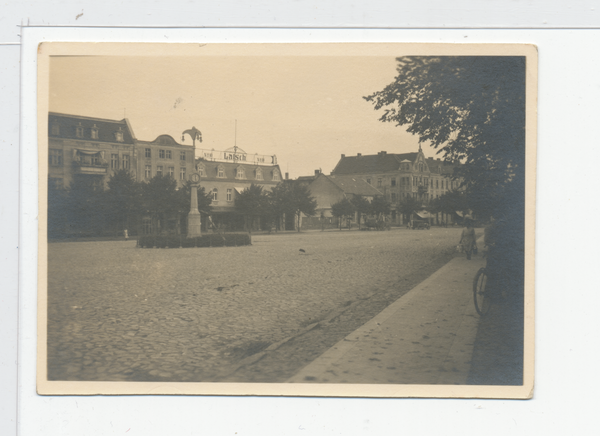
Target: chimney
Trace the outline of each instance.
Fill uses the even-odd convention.
[[[357,157],[361,157],[363,155],[361,153],[357,153]]]
[[[438,158],[435,160],[439,161],[442,159]]]
[[[314,171],[314,175],[317,176],[320,174],[320,170],[319,169],[315,169]]]
[[[345,154],[341,154],[341,158],[345,158]]]
[[[289,174],[287,171],[285,174],[285,179],[288,180],[289,178]]]
[[[381,155],[385,155],[388,153],[385,151],[381,151]]]

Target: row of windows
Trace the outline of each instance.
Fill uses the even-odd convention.
[[[412,178],[412,186],[426,185],[434,189],[434,179],[426,177],[400,177],[400,186],[409,186],[411,183]],[[439,188],[444,189],[444,181],[445,183],[445,189],[448,189],[448,180],[443,180],[435,179],[435,188]],[[377,178],[377,187],[380,188],[383,186],[383,178],[379,177],[381,178]],[[397,179],[394,177],[390,179],[392,187],[396,186]],[[372,178],[366,178],[367,183],[372,184]],[[455,188],[455,183],[452,181],[452,187]]]
[[[164,149],[159,149],[159,159],[172,159],[172,150]],[[149,159],[150,158],[152,157],[152,149],[150,148],[145,148],[145,158]],[[180,161],[186,161],[186,152],[184,151],[180,151],[180,153],[179,157]]]
[[[75,136],[79,138],[84,138],[85,134],[85,128],[79,122],[79,125],[75,126]],[[91,139],[99,139],[99,131],[98,127],[94,124],[92,128],[89,129],[89,134]],[[118,131],[114,132],[116,142],[124,142],[124,132],[120,126]],[[51,126],[51,134],[55,136],[60,135],[60,127],[57,123]]]
[[[167,175],[175,179],[175,167],[170,166],[166,168],[166,174],[162,165],[156,166],[156,171],[155,175],[160,176]],[[150,179],[153,177],[152,172],[152,165],[145,165],[144,174],[145,179]],[[182,166],[179,170],[179,180],[184,181],[186,180],[186,168]]]
[[[228,202],[232,202],[233,200],[233,189],[227,187],[226,192],[226,201]],[[213,202],[218,202],[219,196],[218,189],[214,188],[211,192]]]
[[[241,166],[236,169],[235,179],[246,179],[245,170]],[[225,170],[223,166],[219,165],[217,168],[217,178],[225,178]],[[256,180],[264,180],[263,173],[261,168],[257,168],[254,175]],[[202,165],[198,165],[196,168],[201,177],[206,177],[207,175],[205,167]],[[276,170],[274,170],[272,180],[276,181],[280,180],[279,172]]]

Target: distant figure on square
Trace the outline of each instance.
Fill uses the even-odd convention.
[[[462,232],[461,237],[459,244],[461,245],[463,250],[466,254],[468,260],[471,260],[471,255],[476,243],[475,230],[471,219],[465,218],[464,222],[465,226]]]
[[[126,229],[124,229],[124,237],[126,241],[129,239],[128,234],[128,230]]]

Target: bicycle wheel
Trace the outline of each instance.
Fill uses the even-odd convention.
[[[491,305],[491,300],[489,290],[487,289],[487,285],[488,277],[485,268],[481,268],[477,273],[474,279],[473,284],[474,302],[476,310],[480,316],[485,316],[489,312]]]

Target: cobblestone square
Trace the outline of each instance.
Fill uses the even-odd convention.
[[[342,231],[287,233],[253,236],[252,245],[244,247],[159,249],[137,249],[135,241],[49,243],[48,250],[48,380],[113,381],[260,381],[280,382],[395,300],[452,258],[461,228],[433,228],[429,230]],[[304,333],[322,324],[324,320],[340,322],[335,329],[323,329],[320,339],[309,343],[301,340]],[[249,371],[244,370],[267,353],[276,353],[285,343],[288,350],[271,364],[265,363]]]

